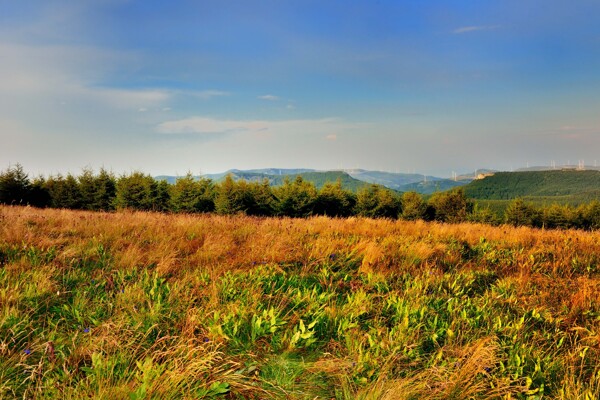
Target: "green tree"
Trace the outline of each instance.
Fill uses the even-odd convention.
[[[539,211],[535,209],[532,205],[525,203],[522,198],[517,198],[509,204],[505,211],[505,222],[515,226],[540,226],[540,220],[541,220]]]
[[[167,209],[169,196],[168,195],[169,186],[166,181],[157,182],[150,176],[137,171],[129,175],[124,175],[119,178],[116,185],[116,191],[115,204],[116,208],[128,208],[140,210],[147,210],[162,211]]]
[[[434,208],[435,212],[434,220],[453,223],[465,221],[468,215],[472,210],[473,205],[465,196],[463,188],[459,188],[448,191],[435,193],[428,202]]]
[[[424,218],[427,206],[422,197],[419,193],[413,191],[409,192],[405,192],[402,196],[402,213],[401,215],[403,219],[408,220],[415,220]]]
[[[318,193],[314,206],[314,214],[325,215],[336,217],[346,217],[352,215],[356,200],[355,196],[350,192],[342,188],[341,180],[339,180],[334,184],[329,182],[324,185]]]
[[[275,211],[276,199],[270,186],[268,179],[265,178],[261,183],[254,182],[249,185],[249,189],[251,193],[251,203],[246,211],[249,215],[264,216],[272,216]]]
[[[8,166],[8,169],[0,173],[0,203],[3,204],[25,205],[29,203],[31,192],[31,184],[27,175],[20,164],[17,164],[13,167]]]
[[[211,179],[204,179],[196,180],[189,171],[184,177],[178,178],[175,184],[171,186],[171,194],[170,205],[172,210],[176,212],[196,213],[197,212],[209,212],[214,210],[214,203],[212,183]]]
[[[215,201],[215,209],[217,213],[227,215],[241,213],[246,213],[251,202],[251,194],[246,181],[235,182],[229,173],[217,189],[217,195]]]
[[[594,200],[591,202],[580,206],[577,210],[577,216],[578,226],[585,229],[600,229],[600,201]]]
[[[468,216],[468,221],[479,223],[492,225],[496,225],[500,224],[501,220],[499,216],[495,213],[488,207],[479,207],[479,205],[475,204],[472,212]]]
[[[304,180],[301,176],[297,176],[292,182],[286,177],[282,186],[275,188],[274,194],[277,199],[277,211],[278,215],[294,217],[306,217],[312,215],[314,210],[314,206],[317,196],[317,191],[314,185],[310,182]]]
[[[103,168],[101,168],[98,175],[95,178],[95,191],[93,199],[93,209],[105,211],[113,210],[115,205],[116,191],[116,180],[113,174],[108,172]]]
[[[83,203],[78,181],[70,172],[65,178],[60,174],[56,176],[51,176],[46,180],[45,184],[51,199],[51,206],[55,208],[80,209]]]
[[[30,205],[37,207],[47,207],[51,205],[51,199],[50,194],[46,186],[46,180],[43,176],[39,176],[33,180],[31,184],[30,197]]]
[[[549,228],[556,228],[565,229],[570,228],[574,226],[574,220],[575,214],[571,207],[567,206],[562,206],[557,204],[553,204],[547,207],[544,207],[541,213],[542,222],[542,226]]]
[[[84,168],[81,175],[78,176],[77,181],[78,179],[79,188],[81,199],[81,208],[88,210],[95,210],[95,197],[97,189],[96,186],[96,180],[92,169],[88,168]]]
[[[378,185],[369,185],[359,190],[357,194],[355,210],[358,215],[373,218],[398,218],[402,210],[401,202],[397,195],[396,195],[388,189]]]

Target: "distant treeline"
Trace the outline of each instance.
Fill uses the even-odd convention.
[[[19,205],[101,211],[109,211],[122,209],[182,213],[216,213],[225,215],[242,213],[257,216],[274,216],[307,217],[313,215],[325,215],[335,217],[361,216],[376,218],[399,218],[409,220],[423,219],[428,221],[457,222],[469,221],[493,224],[507,223],[517,226],[593,229],[600,228],[600,202],[595,201],[576,207],[565,205],[553,205],[545,207],[536,207],[519,199],[512,201],[501,218],[488,208],[478,208],[472,200],[466,198],[462,188],[436,193],[426,200],[417,192],[406,192],[401,195],[380,185],[369,185],[362,188],[356,194],[343,188],[341,182],[328,183],[318,190],[313,183],[300,177],[285,180],[281,186],[271,187],[268,181],[258,182],[236,181],[229,175],[220,184],[208,179],[195,179],[190,173],[178,179],[174,185],[140,172],[135,172],[119,176],[102,169],[97,173],[85,168],[80,175],[57,175],[30,179],[19,164],[0,172],[0,204]]]

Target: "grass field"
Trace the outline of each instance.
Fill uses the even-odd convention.
[[[600,232],[554,231],[469,224],[445,224],[353,218],[344,220],[322,217],[306,219],[171,215],[138,212],[99,213],[0,206],[0,398],[43,398],[166,399],[172,398],[391,399],[599,399],[600,391]]]

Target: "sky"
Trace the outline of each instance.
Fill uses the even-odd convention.
[[[323,0],[317,1],[87,0],[0,0],[0,169],[19,163],[31,174],[79,173],[84,168],[106,168],[118,174],[139,170],[156,176],[222,172],[229,169],[267,168],[362,169],[424,173],[445,177],[482,168],[510,170],[529,165],[600,163],[600,2],[596,0],[381,1]]]

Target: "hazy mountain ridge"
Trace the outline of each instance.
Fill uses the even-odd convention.
[[[211,179],[216,182],[222,181],[227,175],[231,175],[234,180],[259,181],[267,179],[272,186],[277,186],[283,184],[284,179],[297,176],[314,183],[317,188],[321,187],[327,182],[335,182],[340,179],[343,187],[349,190],[356,191],[369,184],[381,185],[393,190],[402,192],[409,191],[414,191],[424,194],[430,194],[434,192],[446,190],[469,183],[477,173],[461,175],[457,177],[456,181],[429,175],[414,173],[397,173],[381,171],[373,171],[360,169],[352,170],[333,170],[323,171],[302,168],[291,169],[265,168],[245,170],[233,169],[220,173],[199,175],[193,176],[197,179],[202,177]],[[165,180],[169,183],[175,183],[178,177],[174,176],[161,175],[154,178],[161,180]]]

